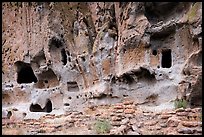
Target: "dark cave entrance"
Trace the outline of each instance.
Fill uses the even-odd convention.
[[[157,54],[157,50],[154,49],[152,52],[152,53],[155,57]]]
[[[30,109],[31,112],[46,112],[50,113],[52,110],[52,102],[48,99],[46,104],[44,108],[42,109],[40,105],[38,104],[34,104],[36,105],[31,104]]]
[[[36,83],[38,81],[34,73],[32,68],[31,67],[29,63],[25,63],[21,61],[17,61],[16,63],[15,61],[15,64],[17,68],[17,83],[21,84],[22,83],[32,83],[32,82]]]
[[[162,53],[162,57],[161,64],[162,68],[170,68],[172,64],[171,50],[172,49],[165,49],[167,50],[163,50]]]
[[[64,66],[65,65],[67,64],[67,57],[65,49],[63,48],[61,51],[61,55],[62,57],[61,62],[62,60]]]

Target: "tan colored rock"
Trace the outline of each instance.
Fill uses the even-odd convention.
[[[116,113],[123,113],[125,111],[123,109],[119,109],[114,111]]]
[[[176,113],[179,112],[184,112],[186,110],[183,108],[178,108],[177,110],[176,108]]]
[[[125,108],[121,105],[118,105],[114,106],[114,109],[121,109]]]
[[[135,113],[135,110],[133,109],[125,109],[124,112],[126,114],[131,114]]]
[[[167,114],[169,115],[163,114],[161,114],[160,117],[162,119],[167,119],[173,115]]]
[[[114,116],[110,119],[113,121],[120,121],[122,119],[120,117]]]
[[[181,120],[180,120],[176,117],[172,117],[168,119],[167,122],[167,126],[172,127],[177,127],[179,123]]]
[[[196,121],[183,121],[182,124],[183,126],[188,127],[197,127],[198,126],[198,122]]]
[[[190,113],[186,112],[177,112],[176,115],[179,116],[186,116]]]
[[[26,117],[36,119],[41,115],[51,114],[44,117],[41,119],[56,119],[55,114],[77,111],[90,113],[90,118],[95,118],[99,116],[109,117],[108,113],[113,112],[116,114],[124,114],[124,117],[132,118],[137,116],[136,109],[150,109],[155,111],[170,110],[168,113],[157,116],[160,120],[164,121],[176,114],[182,120],[191,115],[190,113],[200,113],[202,109],[192,109],[192,111],[183,109],[172,110],[176,98],[182,98],[187,100],[187,107],[197,107],[202,106],[202,14],[202,2],[180,2],[176,4],[171,2],[146,3],[146,2],[81,2],[67,2],[63,3],[59,2],[51,3],[44,2],[40,3],[32,2],[28,3],[24,2],[2,2],[2,110],[16,108],[21,113],[27,113]],[[106,113],[101,113],[98,108],[92,106],[107,105],[113,105],[114,110],[107,110]],[[64,119],[72,123],[81,118],[80,114]],[[25,117],[20,114],[18,115],[9,116],[13,120],[17,119],[21,120]],[[143,116],[154,119],[151,114],[144,114]],[[169,125],[175,124],[175,121],[169,119]],[[7,114],[3,110],[2,114],[5,119]],[[86,110],[90,105],[90,110]],[[134,106],[136,101],[137,107]]]
[[[134,103],[134,101],[128,100],[122,103],[125,105],[130,105]]]
[[[188,128],[184,127],[186,128],[179,128],[177,129],[178,133],[188,134],[192,134],[196,131],[194,130],[196,129]]]
[[[143,124],[146,126],[154,126],[155,125],[160,121],[156,120],[151,120]]]

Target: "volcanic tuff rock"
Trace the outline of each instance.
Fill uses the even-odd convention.
[[[39,112],[63,113],[69,111],[83,111],[86,107],[94,108],[94,106],[104,104],[113,104],[130,99],[134,100],[138,106],[148,109],[160,110],[173,108],[173,101],[177,98],[183,98],[187,100],[190,107],[201,105],[202,97],[202,6],[202,2],[93,2],[37,2],[33,3],[17,2],[4,2],[2,5],[2,14],[3,18],[2,25],[2,82],[3,110],[4,116],[8,113],[17,112],[12,110],[16,108],[23,117],[28,118]],[[125,113],[134,113],[130,107]]]

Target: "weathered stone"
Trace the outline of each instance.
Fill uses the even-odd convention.
[[[125,131],[127,128],[127,126],[126,125],[122,125],[118,127],[114,129],[113,128],[110,132],[110,135],[124,135]]]
[[[198,122],[194,121],[182,121],[182,125],[186,127],[197,127],[198,126]]]
[[[176,114],[176,112],[174,111],[168,111],[170,112],[166,112],[166,114]]]
[[[138,124],[138,128],[140,128],[144,126],[144,123],[143,122],[139,122]]]
[[[201,112],[202,110],[202,108],[196,108],[192,109],[192,112],[197,113],[197,112]]]
[[[128,109],[134,109],[135,111],[135,105],[126,105],[125,108]]]
[[[136,111],[133,109],[125,109],[124,112],[126,114],[132,114]]]
[[[119,109],[114,111],[116,113],[123,113],[125,111],[123,109]]]
[[[131,105],[135,102],[133,101],[129,101],[131,100],[123,102],[124,105]]]
[[[122,120],[121,123],[123,125],[124,125],[128,124],[130,120],[128,119],[130,118],[126,118]]]
[[[159,122],[158,120],[153,120],[149,121],[143,124],[146,126],[153,126]]]
[[[111,121],[120,121],[121,119],[121,117],[115,116],[114,115],[111,119],[113,120]]]
[[[190,108],[186,108],[185,111],[187,112],[191,112],[193,110]]]
[[[111,124],[113,126],[120,126],[121,124],[121,122],[119,121],[112,121]]]
[[[169,115],[163,114],[161,114],[160,117],[162,119],[167,119],[173,115],[167,114]]]
[[[186,116],[190,113],[188,112],[177,112],[176,115],[179,116]]]
[[[177,131],[178,133],[191,134],[195,133],[195,130],[191,128],[178,128]]]
[[[134,131],[129,131],[128,130],[127,135],[140,135],[138,132]]]
[[[121,109],[125,108],[121,105],[118,105],[114,106],[114,109]]]
[[[132,114],[125,114],[125,117],[130,119],[134,118],[134,115]]]
[[[167,126],[167,124],[166,123],[162,123],[159,125],[163,128],[166,128]]]
[[[138,123],[137,119],[135,118],[131,118],[133,119],[130,119],[129,123],[132,125]]]
[[[138,126],[135,124],[133,125],[132,126],[133,131],[138,131]]]
[[[202,128],[197,128],[194,130],[198,133],[202,133]]]
[[[167,122],[167,126],[173,127],[177,127],[180,121],[179,119],[175,117],[172,117],[168,119]]]
[[[186,110],[183,108],[178,108],[177,110],[176,108],[176,113],[179,112],[184,112]]]
[[[202,127],[202,122],[199,121],[198,124],[199,127]]]
[[[2,111],[2,117],[9,117],[12,122],[26,118],[32,117],[37,119],[40,115],[47,115],[40,120],[48,120],[59,119],[62,117],[56,115],[60,113],[71,113],[66,115],[70,118],[65,118],[63,122],[72,123],[82,121],[81,114],[76,111],[84,111],[89,108],[86,112],[90,114],[90,119],[94,120],[98,118],[110,118],[109,112],[120,113],[124,114],[124,117],[131,118],[137,117],[137,121],[157,119],[149,113],[138,117],[135,112],[139,107],[147,109],[160,110],[172,109],[173,105],[175,99],[186,98],[188,106],[193,107],[202,106],[202,2],[180,2],[176,4],[171,2],[145,3],[147,2],[112,2],[108,3],[98,2],[88,3],[90,2],[47,3],[6,2],[2,4]],[[176,115],[182,120],[186,120],[191,116],[186,113],[201,112],[201,108],[192,109],[192,111],[180,108],[176,110]],[[103,113],[96,107],[102,104],[112,104],[114,109]],[[173,116],[175,112],[171,111],[158,117],[162,122]],[[174,126],[175,121],[169,119],[169,125]],[[40,124],[35,124],[31,122],[30,125],[38,126]],[[133,105],[137,102],[137,108]]]

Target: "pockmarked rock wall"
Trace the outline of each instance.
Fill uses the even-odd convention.
[[[82,111],[87,107],[104,104],[112,104],[120,102],[126,99],[132,99],[145,109],[160,110],[166,109],[174,107],[174,100],[182,98],[188,100],[189,107],[200,106],[202,101],[202,2],[88,2],[49,2],[45,3],[39,2],[3,2],[2,7],[2,95],[2,102],[3,106],[2,115],[8,115],[14,107],[24,115],[38,112],[53,113],[72,111]]]

